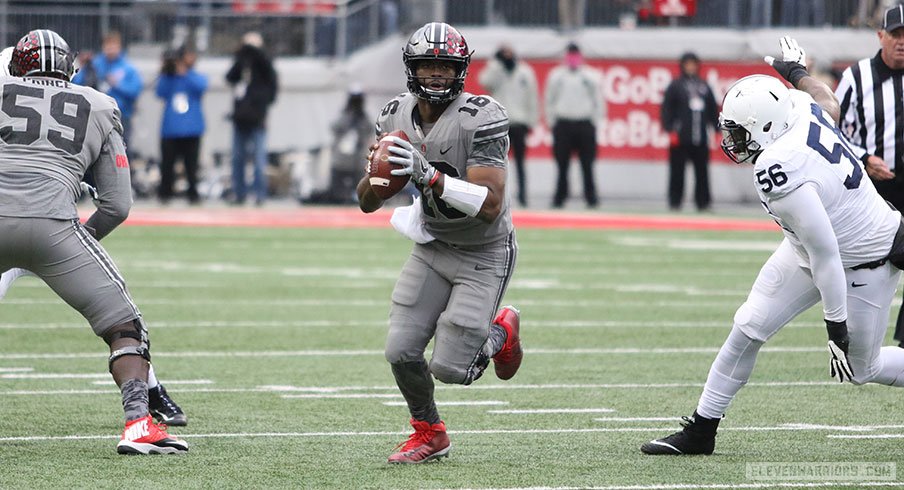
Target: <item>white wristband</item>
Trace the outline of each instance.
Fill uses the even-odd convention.
[[[445,175],[443,192],[440,197],[448,204],[454,208],[465,213],[469,216],[474,217],[478,214],[487,196],[489,190],[487,187],[473,184],[466,181]]]

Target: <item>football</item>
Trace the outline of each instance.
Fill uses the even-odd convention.
[[[390,171],[400,167],[389,162],[388,158],[394,154],[389,151],[389,147],[393,145],[391,137],[396,136],[409,142],[409,139],[402,129],[387,134],[379,141],[378,146],[371,156],[367,166],[367,171],[370,184],[375,194],[382,199],[387,199],[398,193],[410,181],[410,175],[392,175]]]

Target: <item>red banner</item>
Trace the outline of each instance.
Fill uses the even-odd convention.
[[[695,15],[696,11],[696,0],[653,0],[653,12],[656,16],[665,17],[671,17],[675,16],[684,17],[690,17]]]
[[[607,117],[597,131],[600,159],[667,161],[668,136],[661,128],[659,114],[664,92],[670,81],[678,75],[679,69],[677,60],[646,60],[642,61],[593,59],[586,62],[601,72],[603,97],[607,107]],[[773,70],[761,62],[702,62],[701,75],[710,84],[719,103],[730,85],[744,76],[759,73],[774,75]],[[551,131],[545,125],[541,115],[541,124],[533,130],[528,139],[529,156],[536,158],[551,158]],[[558,65],[559,60],[528,60],[537,75],[541,112],[545,81],[551,69]],[[485,65],[484,60],[475,60],[471,65],[466,83],[466,91],[477,94],[487,93],[477,82],[477,75]],[[714,131],[711,146],[716,150],[721,136]],[[719,150],[712,153],[715,160],[728,161]]]

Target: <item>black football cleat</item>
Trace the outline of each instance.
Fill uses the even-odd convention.
[[[158,423],[164,423],[171,426],[187,426],[187,418],[183,411],[170,397],[162,384],[158,384],[157,387],[148,389],[148,394],[149,410],[151,414]]]
[[[641,446],[641,451],[646,454],[653,455],[710,455],[714,452],[716,430],[721,419],[707,419],[700,416],[695,412],[691,417],[682,417],[682,430],[663,438],[650,441]]]

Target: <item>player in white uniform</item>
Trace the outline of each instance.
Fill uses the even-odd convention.
[[[901,246],[901,215],[880,197],[837,128],[839,105],[829,87],[806,74],[804,52],[792,38],[782,38],[782,61],[767,57],[767,61],[798,90],[790,90],[776,78],[757,74],[737,81],[725,94],[720,122],[723,133],[722,149],[736,162],[752,161],[755,184],[764,207],[782,228],[785,238],[762,268],[745,303],[736,312],[732,329],[712,366],[695,413],[685,420],[683,431],[644,444],[640,449],[646,454],[712,454],[716,429],[732,399],[749,378],[759,349],[776,331],[821,300],[829,339],[830,374],[840,381],[904,386],[904,349],[882,346],[900,270],[891,264]]]

